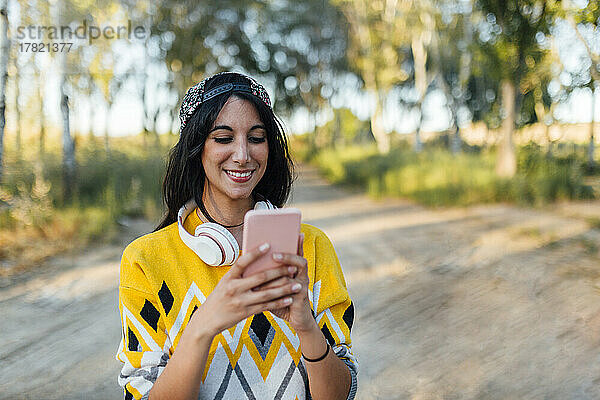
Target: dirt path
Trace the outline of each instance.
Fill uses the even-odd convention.
[[[531,210],[499,205],[460,209],[430,210],[397,200],[379,202],[326,185],[311,169],[305,170],[292,198],[294,205],[302,209],[304,220],[325,230],[334,243],[344,269],[357,312],[353,333],[354,347],[361,365],[358,399],[600,399],[600,293],[595,285],[600,285],[600,202],[559,205],[547,210]],[[57,259],[37,277],[0,290],[0,336],[5,342],[0,351],[0,399],[120,399],[116,379],[120,366],[113,357],[120,338],[116,288],[121,245],[96,249],[76,257]],[[151,227],[137,224],[131,228],[128,240]]]
[[[120,368],[113,355],[120,340],[120,322],[117,307],[117,291],[120,255],[125,245],[141,232],[151,230],[152,226],[146,221],[133,221],[122,235],[122,244],[92,248],[80,255],[58,257],[42,267],[35,278],[27,277],[8,287],[0,290],[0,314],[2,318],[0,333],[4,345],[0,349],[0,399],[122,399],[120,388],[116,385],[116,377]]]

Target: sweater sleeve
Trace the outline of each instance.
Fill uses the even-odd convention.
[[[352,351],[351,333],[354,317],[354,306],[348,293],[345,281],[340,264],[332,244],[327,236],[322,232],[316,237],[314,246],[315,274],[312,293],[312,301],[313,313],[318,325],[337,356],[346,364],[350,371],[352,381],[348,400],[354,399],[357,389],[358,362]]]
[[[136,260],[135,252],[129,246],[124,252],[121,261],[121,266],[119,292],[119,306],[122,328],[122,338],[116,357],[123,365],[118,380],[119,385],[124,388],[124,399],[147,399],[150,390],[158,377],[164,369],[169,359],[171,343],[166,332],[161,306],[157,300],[157,295],[152,293],[151,286],[141,266]]]

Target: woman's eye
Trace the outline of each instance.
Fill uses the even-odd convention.
[[[224,144],[232,142],[233,139],[230,137],[218,137],[214,138],[215,142],[219,143]]]
[[[249,137],[249,141],[252,143],[264,143],[266,141],[266,137],[262,136],[258,137]]]

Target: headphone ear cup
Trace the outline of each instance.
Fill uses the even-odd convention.
[[[254,209],[257,210],[270,210],[275,209],[275,206],[268,200],[264,200],[266,201],[262,201],[256,202]]]
[[[213,237],[206,235],[199,235],[201,236],[194,237],[189,246],[204,263],[213,266],[218,266],[223,265],[225,256],[224,251],[220,248],[218,243]]]
[[[207,222],[198,226],[195,231],[196,241],[198,245],[196,251],[199,257],[207,264],[213,266],[218,266],[231,265],[236,261],[239,256],[239,247],[233,235],[225,228],[218,224]]]

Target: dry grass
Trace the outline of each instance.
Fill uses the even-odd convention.
[[[114,139],[111,143],[112,147],[109,155],[96,143],[79,143],[77,157],[77,180],[72,201],[64,201],[60,146],[48,146],[50,150],[42,157],[32,154],[24,153],[20,159],[15,159],[14,152],[8,152],[9,157],[4,160],[5,167],[0,188],[0,277],[8,276],[38,265],[48,258],[65,251],[81,247],[91,242],[111,242],[118,231],[117,221],[124,216],[143,217],[156,220],[162,211],[160,202],[161,178],[168,147],[144,146],[139,137]]]

